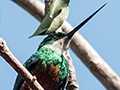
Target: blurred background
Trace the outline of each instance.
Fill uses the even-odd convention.
[[[120,51],[120,47],[119,49],[120,43],[120,0],[75,0],[71,0],[69,5],[70,9],[70,11],[69,16],[67,20],[74,28],[76,26],[92,13],[101,6],[105,3],[109,3],[83,27],[81,29],[79,32],[92,46],[99,54],[118,75],[120,76],[120,68],[119,70],[120,64],[120,59],[119,61],[120,55],[119,56]],[[34,32],[38,27],[40,23],[40,22],[31,15],[26,11],[10,0],[0,0],[0,37],[2,37],[6,42],[11,51],[22,64],[37,50],[38,46],[45,36],[33,37],[35,38],[28,39],[28,37],[34,33]],[[102,84],[96,79],[81,61],[72,51],[70,48],[70,53],[73,60],[73,64],[74,64],[76,70],[77,80],[80,90],[106,90]],[[1,57],[0,58],[0,90],[12,90],[17,74],[15,70]],[[44,2],[44,0],[41,1]]]

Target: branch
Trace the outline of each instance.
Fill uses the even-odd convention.
[[[1,37],[0,39],[0,55],[14,68],[22,78],[25,82],[26,81],[29,86],[34,90],[44,90],[37,81],[37,79],[29,73],[29,71],[20,63],[10,51],[7,46],[5,42]]]
[[[107,88],[105,89],[112,90],[120,90],[120,79],[119,77],[110,67],[99,55],[86,40],[77,32],[74,36],[71,42],[70,48],[71,46],[71,48],[75,53],[82,61],[88,68],[92,73],[92,74],[96,76],[96,78]],[[68,32],[74,28],[67,22],[65,22],[62,27],[63,31]]]
[[[69,66],[69,70],[70,76],[68,83],[66,87],[66,90],[79,90],[79,85],[78,85],[76,76],[75,69],[73,65],[72,60],[70,56],[69,51],[67,51],[67,55],[65,57],[67,61]]]
[[[73,38],[71,42],[71,48],[76,54],[90,70],[96,77],[107,89],[112,90],[119,90],[120,88],[120,78],[118,76],[108,65],[98,54],[90,45],[79,33],[76,33]],[[15,2],[19,5],[26,9],[29,13],[31,13],[34,17],[40,21],[43,19],[44,15],[44,5],[38,0],[12,0]],[[61,28],[66,32],[68,32],[68,31],[73,29],[73,27],[67,22],[65,22],[62,26]],[[21,4],[24,3],[25,5],[23,6],[19,4]],[[37,5],[36,5],[33,3],[37,3]],[[33,2],[30,1],[35,1]],[[31,3],[30,5],[28,4]],[[34,7],[34,11],[33,9]],[[36,14],[35,12],[36,10]]]
[[[43,19],[45,15],[45,11],[44,10],[45,6],[41,1],[37,0],[11,0],[13,1],[23,8],[36,18],[38,20],[41,22]]]

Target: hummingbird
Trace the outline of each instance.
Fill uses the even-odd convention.
[[[69,47],[70,42],[72,38],[76,31],[77,31],[85,24],[99,11],[106,5],[106,3],[96,11],[81,23],[75,28],[73,30],[66,34],[64,32],[60,32],[52,34],[50,34],[42,41],[37,50],[25,63],[24,66],[33,76],[36,76],[37,80],[44,89],[45,90],[64,90],[64,89],[67,84],[69,80],[69,69],[68,64],[66,60],[65,56]],[[18,74],[13,90],[32,90],[20,76]]]

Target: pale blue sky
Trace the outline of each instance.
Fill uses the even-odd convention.
[[[120,65],[120,59],[119,61],[120,55],[119,56],[120,51],[120,47],[119,49],[120,43],[120,0],[71,0],[69,5],[70,7],[70,12],[67,21],[74,27],[77,25],[102,5],[106,2],[109,3],[93,18],[79,31],[83,36],[93,47],[100,55],[110,66],[120,77],[120,69],[119,71]],[[22,64],[35,52],[39,44],[43,39],[46,36],[42,36],[29,39],[27,38],[35,31],[39,25],[40,24],[38,20],[37,20],[27,12],[13,2],[9,0],[0,0],[0,16],[1,14],[0,21],[0,37],[1,37],[6,40],[7,44],[11,51],[18,59]],[[77,79],[79,86],[80,86],[80,90],[106,90],[102,84],[96,79],[86,67],[77,57],[70,49],[70,53],[73,60],[73,63],[76,69]],[[17,74],[15,70],[11,68],[11,67],[5,60],[0,57],[0,90],[12,90]]]

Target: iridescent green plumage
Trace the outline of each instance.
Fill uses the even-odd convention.
[[[50,69],[53,64],[53,66],[57,66],[58,68],[59,74],[58,72],[59,77],[60,77],[58,82],[55,83],[59,83],[58,87],[56,87],[60,89],[54,89],[57,90],[62,90],[61,88],[65,86],[66,83],[68,78],[69,78],[69,74],[68,65],[66,60],[63,55],[62,55],[55,51],[49,48],[44,47],[51,43],[53,43],[57,40],[52,40],[53,42],[46,41],[50,38],[48,36],[40,45],[36,53],[35,53],[25,62],[24,66],[32,73],[33,69],[35,69],[35,71],[39,73],[43,73],[45,69],[45,68],[47,64],[47,70],[51,70]],[[16,82],[14,90],[18,90],[20,89],[22,84],[23,82],[23,80],[18,76],[19,81],[16,81]],[[22,83],[18,82],[21,81]],[[52,89],[47,89],[50,90]],[[44,42],[45,40],[45,44]],[[45,88],[44,86],[43,88]],[[34,73],[33,74],[34,76]],[[18,84],[20,85],[17,85]]]
[[[106,4],[104,4],[104,5],[91,15],[85,20],[80,24],[73,30],[69,33],[68,34],[62,33],[54,33],[47,36],[40,45],[36,53],[35,53],[25,62],[24,66],[30,71],[32,75],[36,76],[38,81],[42,86],[45,90],[63,90],[65,86],[66,85],[69,78],[69,71],[67,62],[65,58],[65,56],[69,47],[70,42],[72,37],[76,31],[80,28],[96,14],[99,10],[103,8]],[[18,74],[15,85],[13,90],[31,90],[29,86],[26,85],[26,84]]]
[[[37,66],[40,66],[41,70],[44,70],[46,64],[48,67],[49,65],[48,69],[50,69],[52,64],[55,66],[57,65],[59,73],[60,77],[61,75],[61,80],[63,80],[66,76],[67,78],[69,74],[67,61],[66,60],[62,54],[62,56],[57,52],[48,48],[41,47],[37,52],[38,53],[34,53],[36,54],[36,57],[37,55],[40,60],[38,62],[39,65]]]

